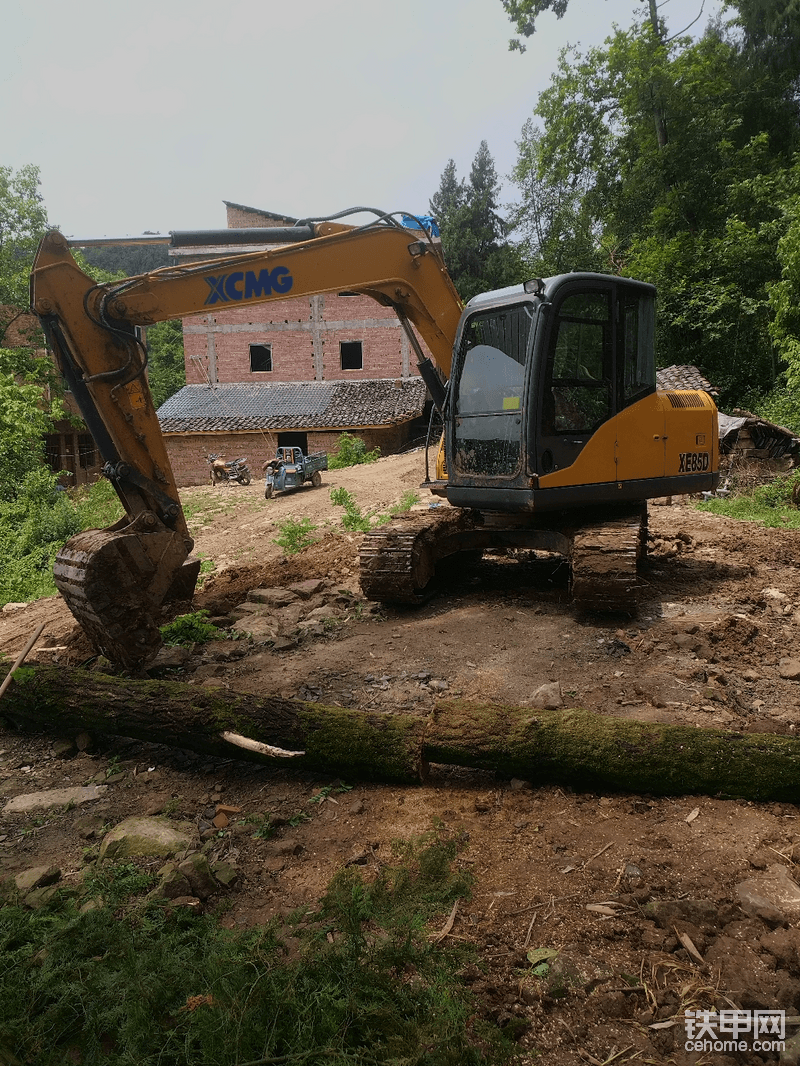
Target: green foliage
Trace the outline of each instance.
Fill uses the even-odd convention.
[[[56,553],[67,539],[83,529],[108,526],[119,517],[122,509],[117,496],[109,482],[102,481],[89,488],[66,492],[57,487],[55,475],[43,466],[34,465],[14,487],[17,494],[6,500],[0,499],[0,603],[28,601],[55,593],[52,568]]]
[[[185,371],[183,333],[181,320],[170,320],[154,324],[147,328],[148,378],[154,405],[157,409],[171,396],[186,384]]]
[[[723,405],[735,404],[743,392],[768,392],[780,370],[774,347],[791,367],[793,355],[798,366],[798,287],[792,230],[800,184],[794,153],[800,145],[797,102],[783,72],[754,62],[740,38],[726,35],[720,25],[712,25],[699,40],[669,34],[661,19],[644,18],[625,31],[616,28],[603,47],[586,52],[564,51],[549,87],[539,96],[534,120],[525,126],[513,178],[521,194],[514,219],[524,237],[523,251],[534,273],[545,275],[571,269],[594,269],[655,282],[660,296],[657,344],[659,364],[694,363],[719,387]],[[504,7],[522,35],[532,34],[536,18],[547,9],[561,15],[566,4],[544,0],[504,0]]]
[[[280,534],[277,538],[273,538],[273,542],[279,545],[287,555],[298,553],[308,547],[314,540],[312,533],[317,528],[310,518],[305,517],[301,519],[288,518],[277,524]]]
[[[387,513],[381,514],[376,510],[363,513],[352,493],[342,487],[338,487],[331,490],[330,497],[333,504],[344,508],[345,514],[342,520],[342,525],[345,530],[359,532],[367,532],[372,528],[386,524],[393,515],[407,512],[419,499],[416,493],[410,490],[404,493],[399,503],[390,508]]]
[[[123,863],[117,864],[99,863],[89,869],[84,879],[83,895],[87,898],[101,901],[104,905],[113,909],[128,901],[133,897],[141,895],[153,887],[157,878],[153,873],[141,869],[133,863]]]
[[[160,627],[162,638],[165,645],[190,645],[196,643],[204,643],[225,638],[225,634],[219,628],[207,621],[209,612],[205,609],[183,615]]]
[[[464,962],[464,950],[431,942],[425,935],[427,921],[440,921],[454,900],[469,892],[468,878],[453,866],[456,846],[442,838],[399,846],[400,862],[384,869],[371,885],[354,869],[345,870],[332,882],[319,914],[291,917],[283,931],[272,925],[234,933],[221,929],[213,918],[135,899],[150,881],[132,865],[93,870],[86,895],[106,904],[80,914],[81,899],[71,901],[58,894],[48,906],[33,911],[8,904],[0,910],[0,996],[4,1005],[3,1038],[21,1061],[56,1066],[79,1059],[86,1066],[228,1066],[251,1062],[323,1062],[338,1066],[362,1062],[377,1066],[474,1066],[505,1061],[510,1051],[499,1031],[479,1022],[457,970]],[[300,939],[304,949],[291,962],[280,943],[284,934]]]
[[[328,456],[328,469],[339,469],[355,465],[368,464],[377,461],[380,457],[380,447],[367,452],[364,440],[347,432],[343,432],[338,439],[336,449]]]
[[[795,388],[791,388],[783,384],[779,385],[764,396],[756,397],[749,401],[745,400],[743,406],[758,416],[777,425],[783,427],[800,436],[800,392]]]
[[[51,430],[54,420],[64,417],[54,368],[48,359],[37,357],[32,350],[18,348],[12,349],[0,348],[0,499],[12,499],[17,493],[19,484],[31,467],[42,461],[44,453],[43,435]],[[49,404],[45,401],[46,389],[55,397]]]
[[[499,183],[494,163],[486,141],[482,141],[473,161],[468,182],[458,181],[453,160],[449,161],[442,175],[439,188],[430,201],[430,213],[437,218],[442,236],[442,248],[448,271],[461,298],[466,301],[476,294],[520,281],[523,275],[522,262],[515,247],[507,238],[510,227],[498,214]]]
[[[28,164],[16,172],[9,166],[0,166],[0,309],[0,346],[10,321],[29,306],[29,276],[38,243],[48,228],[47,215],[39,189],[39,168]]]
[[[726,499],[717,498],[697,505],[698,509],[740,520],[754,522],[770,528],[800,529],[800,512],[792,500],[793,491],[800,481],[800,471],[790,475],[779,477],[748,492],[734,495]]]

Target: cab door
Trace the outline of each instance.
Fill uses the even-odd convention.
[[[532,466],[541,475],[546,475],[573,465],[592,436],[614,413],[616,326],[614,311],[614,286],[593,280],[590,288],[567,285],[558,292],[548,316],[550,320],[544,339],[544,360],[540,372],[538,423]],[[592,471],[591,481],[614,480],[614,455],[599,456],[599,467]]]

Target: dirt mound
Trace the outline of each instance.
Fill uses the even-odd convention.
[[[279,587],[309,578],[350,578],[357,567],[358,538],[329,532],[301,552],[262,564],[229,567],[217,574],[211,575],[196,594],[193,601],[195,609],[206,609],[212,614],[224,614],[245,600],[249,591],[255,588]]]

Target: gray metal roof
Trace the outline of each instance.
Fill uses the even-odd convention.
[[[423,411],[427,389],[421,378],[258,384],[187,385],[167,400],[157,411],[162,431],[166,433],[221,431],[342,428],[398,424],[419,416]]]

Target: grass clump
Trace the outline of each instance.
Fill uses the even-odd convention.
[[[283,548],[285,554],[297,554],[314,542],[313,532],[317,527],[308,517],[300,519],[289,518],[277,524],[280,532],[278,537],[273,538],[273,542]]]
[[[352,493],[342,487],[338,487],[330,491],[331,502],[335,505],[343,507],[345,512],[342,521],[342,526],[346,531],[365,532],[390,522],[392,516],[407,512],[419,499],[418,495],[410,490],[404,493],[400,501],[386,512],[382,514],[375,510],[363,513]]]
[[[128,896],[122,907],[123,889],[143,888],[135,868],[120,867],[116,878],[102,871],[90,888],[106,905],[80,913],[81,902],[57,894],[48,905],[34,911],[10,904],[0,910],[0,993],[4,1007],[3,1041],[21,1061],[37,1066],[95,1066],[221,1066],[273,1062],[383,1066],[479,1066],[508,1060],[508,1046],[499,1032],[476,1018],[470,996],[456,975],[465,961],[464,950],[433,942],[427,933],[431,921],[439,926],[452,901],[469,891],[468,877],[454,867],[455,844],[438,836],[398,847],[395,863],[371,882],[359,871],[348,867],[334,878],[318,912],[290,917],[283,928],[273,925],[242,931],[223,930],[213,918]],[[288,935],[301,947],[289,956],[281,940]]]
[[[183,615],[160,627],[163,643],[167,645],[190,645],[196,643],[204,643],[225,638],[225,633],[207,620],[209,612],[205,609]]]
[[[800,471],[789,475],[780,476],[765,484],[746,492],[738,493],[727,498],[715,498],[697,505],[698,509],[740,520],[754,522],[770,528],[800,529],[800,512],[793,500],[793,492],[800,483]]]
[[[338,439],[336,449],[328,456],[328,469],[339,469],[356,465],[373,463],[380,458],[380,447],[367,452],[365,443],[362,439],[344,431]]]

